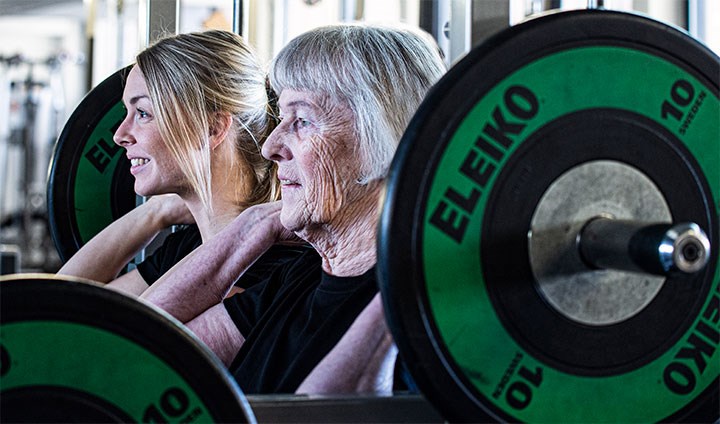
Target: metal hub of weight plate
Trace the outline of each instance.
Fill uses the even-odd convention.
[[[221,363],[194,335],[163,311],[90,282],[41,274],[19,274],[0,278],[0,422],[255,422],[255,418],[246,399]]]
[[[55,145],[49,173],[47,195],[50,232],[61,260],[65,262],[96,234],[112,222],[136,207],[136,195],[134,191],[134,179],[129,171],[130,164],[122,149],[113,142],[113,135],[125,116],[125,110],[121,102],[125,79],[130,68],[124,68],[108,77],[85,96],[68,120]]]
[[[720,60],[711,51],[681,31],[636,14],[596,10],[546,14],[502,31],[459,61],[431,91],[406,130],[391,169],[378,242],[378,269],[387,317],[401,355],[422,392],[449,421],[572,422],[713,422],[718,419],[720,360],[720,272],[718,266],[718,194],[720,190]],[[706,262],[694,272],[649,272],[593,266],[576,240],[598,218],[655,226],[691,223],[707,235],[703,249],[678,247],[692,261],[700,250]]]

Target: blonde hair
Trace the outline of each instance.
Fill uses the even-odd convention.
[[[272,63],[269,76],[272,87],[278,94],[286,88],[311,92],[329,97],[349,106],[354,115],[355,129],[360,141],[358,149],[363,166],[357,182],[364,183],[385,177],[397,146],[406,128],[428,90],[447,70],[437,44],[429,34],[419,29],[404,25],[391,26],[349,23],[316,28],[293,39],[276,57]]]
[[[216,120],[220,114],[226,113],[232,116],[236,135],[234,145],[237,158],[252,168],[255,181],[251,184],[252,190],[242,207],[278,199],[280,192],[274,164],[261,156],[261,146],[276,124],[268,100],[265,73],[254,52],[239,35],[226,31],[212,30],[171,36],[161,39],[137,55],[136,63],[146,80],[151,100],[154,104],[160,135],[179,164],[191,187],[197,194],[206,209],[212,210],[210,130],[217,124]]]

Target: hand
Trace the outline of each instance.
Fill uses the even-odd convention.
[[[245,215],[244,219],[255,221],[264,221],[268,226],[268,231],[274,239],[275,243],[289,245],[293,245],[306,244],[306,242],[294,233],[283,226],[280,220],[280,214],[282,207],[282,201],[275,201],[252,206],[244,211],[241,216]]]
[[[282,228],[279,230],[277,242],[279,244],[291,246],[306,245],[308,241],[306,241],[297,235],[280,224]]]
[[[195,222],[194,218],[183,199],[176,194],[164,194],[153,196],[146,201],[143,207],[151,208],[158,216],[165,228],[172,225],[191,224]]]

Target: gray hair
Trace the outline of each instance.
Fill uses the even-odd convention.
[[[363,165],[358,182],[364,183],[385,177],[400,139],[413,115],[430,87],[447,71],[439,49],[430,35],[416,28],[360,24],[339,24],[313,29],[293,39],[272,61],[269,77],[272,88],[279,94],[286,88],[301,91],[310,91],[348,105],[353,114],[360,144],[358,151]]]

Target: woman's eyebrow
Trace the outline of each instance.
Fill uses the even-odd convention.
[[[144,98],[148,98],[149,99],[148,95],[139,95],[131,98],[127,104],[131,105],[135,105],[138,101]]]
[[[308,102],[304,100],[294,100],[285,105],[285,109],[292,108],[305,107],[313,109],[317,109],[317,106],[312,103]],[[284,108],[280,108],[281,110]]]

